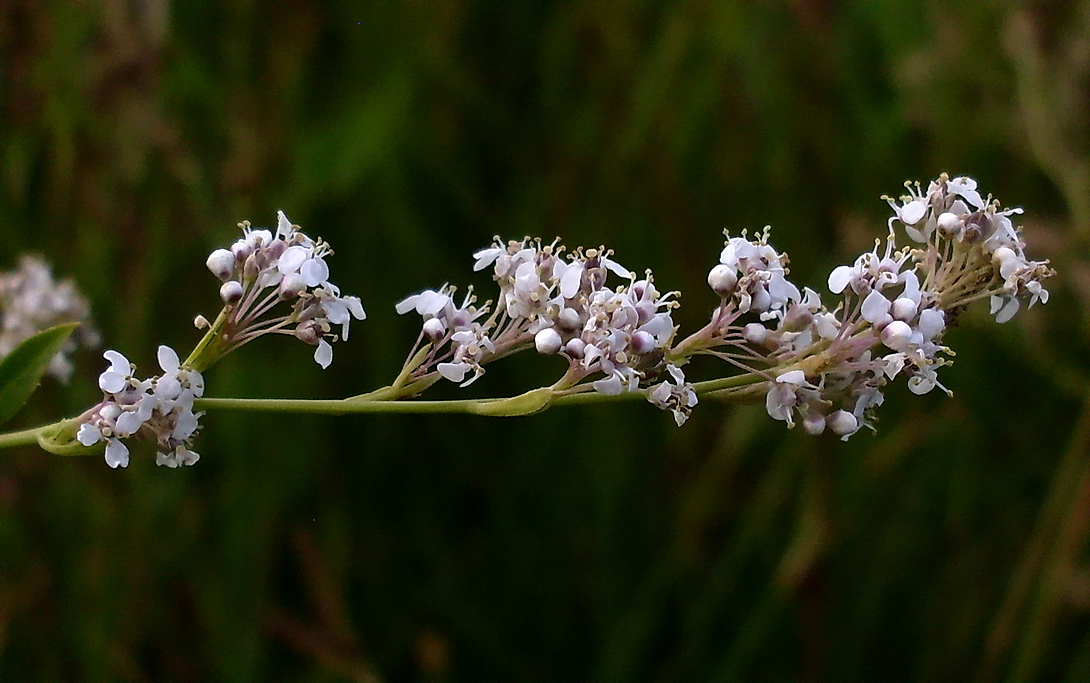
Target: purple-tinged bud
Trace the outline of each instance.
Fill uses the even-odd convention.
[[[437,342],[445,336],[447,329],[443,321],[437,318],[431,318],[424,322],[422,329],[424,335],[432,341]]]
[[[916,315],[918,306],[916,302],[906,297],[900,297],[894,301],[891,307],[891,312],[894,319],[908,322]]]
[[[832,432],[840,436],[846,436],[854,433],[859,427],[857,418],[851,413],[844,410],[837,410],[830,415],[827,419],[827,425]]]
[[[302,276],[297,273],[291,273],[288,275],[284,276],[280,283],[279,292],[279,297],[283,300],[288,300],[299,296],[306,288],[306,284]]]
[[[274,239],[266,248],[267,257],[270,262],[277,261],[287,248],[287,245],[285,241],[280,239]]]
[[[260,252],[254,252],[249,255],[244,262],[243,271],[244,278],[248,280],[255,278],[262,269],[260,261]]]
[[[235,256],[231,251],[224,249],[216,249],[211,253],[206,261],[206,265],[211,272],[222,281],[226,281],[230,278],[235,266]]]
[[[826,427],[826,417],[820,413],[814,412],[810,412],[803,421],[802,425],[807,434],[814,436],[822,434]]]
[[[538,352],[545,355],[552,355],[558,353],[563,346],[563,342],[558,332],[551,327],[538,331],[534,337],[535,347]]]
[[[231,250],[235,257],[237,262],[244,262],[253,253],[253,247],[245,240],[238,240],[232,245]]]
[[[743,338],[748,342],[758,345],[763,344],[768,338],[770,332],[763,324],[753,322],[745,325],[742,331]]]
[[[707,280],[709,285],[714,292],[725,298],[730,296],[736,287],[738,278],[735,269],[725,264],[719,264],[712,268],[708,275]]]
[[[243,286],[237,281],[233,280],[229,280],[222,285],[220,289],[220,299],[226,304],[231,305],[239,302],[243,295]]]
[[[905,322],[898,320],[894,320],[884,327],[881,333],[882,342],[888,347],[897,351],[901,351],[908,345],[911,340],[912,334],[912,328]]]
[[[944,212],[937,217],[937,227],[940,232],[946,236],[955,238],[959,237],[963,229],[963,224],[958,216],[950,212]]]
[[[630,346],[633,352],[639,355],[644,355],[654,350],[657,345],[655,338],[648,332],[640,330],[634,333],[630,339]]]
[[[317,345],[323,335],[323,331],[320,324],[316,320],[311,320],[298,325],[294,332],[295,336],[307,344]]]
[[[570,340],[565,346],[565,350],[573,359],[582,359],[584,356],[586,343],[581,339],[577,337]]]
[[[581,322],[579,312],[573,308],[563,308],[558,316],[557,325],[562,329],[569,331],[575,331],[579,327]]]

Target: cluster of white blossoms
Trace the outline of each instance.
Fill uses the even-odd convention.
[[[411,398],[442,378],[466,386],[485,374],[485,364],[524,349],[566,359],[567,369],[557,381],[523,396],[542,397],[641,395],[683,425],[698,402],[698,394],[741,400],[764,400],[768,415],[815,436],[827,431],[846,439],[865,427],[873,430],[886,385],[902,377],[916,395],[942,388],[937,374],[954,353],[943,344],[944,333],[970,303],[987,299],[998,323],[1009,321],[1021,306],[1049,300],[1042,281],[1053,274],[1047,263],[1027,259],[1021,234],[1010,218],[1021,213],[980,194],[972,178],[941,176],[926,187],[909,183],[907,196],[887,200],[893,211],[888,237],[850,263],[833,268],[826,282],[836,304],[828,306],[817,291],[791,283],[787,256],[769,245],[769,228],[755,235],[730,236],[706,280],[720,300],[707,326],[675,343],[677,292],[659,292],[649,270],[641,277],[619,264],[605,247],[573,250],[532,238],[495,244],[474,254],[476,272],[490,267],[499,296],[479,305],[472,289],[459,299],[450,285],[408,296],[394,307],[399,314],[414,312],[422,317],[421,332],[397,381],[369,397],[369,401]],[[105,458],[110,467],[127,466],[129,437],[155,441],[158,464],[173,467],[193,464],[200,457],[191,449],[201,415],[193,407],[205,389],[200,371],[236,348],[266,333],[291,334],[317,347],[314,358],[324,369],[332,361],[332,342],[348,336],[351,319],[365,319],[362,304],[329,282],[328,243],[306,236],[280,212],[275,232],[242,225],[244,235],[229,248],[213,250],[205,265],[220,279],[224,308],[213,324],[199,316],[198,326],[210,329],[185,365],[171,348],[159,346],[160,375],[138,380],[133,366],[117,350],[104,353],[111,366],[98,377],[105,398],[77,420],[76,440],[85,447],[105,442]],[[82,318],[87,306],[68,284],[50,295],[48,269],[30,261],[22,280],[0,279],[0,299],[7,313],[24,307],[44,316]],[[691,385],[682,369],[695,355],[717,356],[744,372]],[[490,414],[521,414],[548,404],[523,404],[489,400]],[[910,241],[898,246],[898,228]]]
[[[0,275],[0,358],[8,355],[23,341],[41,331],[63,323],[74,322],[83,323],[49,364],[48,373],[65,383],[70,377],[74,368],[67,356],[81,344],[90,347],[100,344],[98,334],[89,322],[89,305],[71,280],[54,281],[50,267],[42,259],[32,256],[24,256],[15,270]]]
[[[679,345],[694,352],[714,354],[766,379],[766,408],[769,415],[792,426],[799,421],[808,433],[817,435],[828,429],[846,439],[864,426],[873,429],[874,409],[883,402],[883,386],[899,377],[905,377],[910,391],[923,395],[937,386],[950,393],[937,379],[937,369],[950,362],[941,338],[948,324],[971,302],[988,298],[998,323],[1009,320],[1025,299],[1030,304],[1049,299],[1041,281],[1052,274],[1046,263],[1027,260],[1020,232],[1009,219],[1021,209],[1001,210],[995,200],[982,198],[971,178],[939,176],[924,193],[917,184],[907,184],[910,194],[898,200],[887,198],[894,212],[884,250],[880,242],[849,265],[836,266],[828,278],[829,291],[842,297],[832,311],[823,305],[819,294],[807,288],[802,293],[786,279],[785,258],[767,244],[768,230],[754,239],[731,238],[708,278],[710,287],[723,298],[709,325]],[[916,245],[897,249],[895,227],[898,222]],[[740,317],[757,312],[760,321],[742,324]],[[714,349],[723,346],[733,347],[729,352]]]
[[[494,245],[476,253],[474,270],[493,269],[493,278],[500,290],[494,310],[490,301],[478,307],[472,291],[457,305],[451,286],[412,295],[395,306],[398,313],[417,312],[424,320],[418,343],[431,342],[430,351],[411,372],[414,380],[434,373],[465,386],[482,375],[484,363],[523,349],[534,348],[539,354],[563,356],[570,367],[554,388],[567,389],[590,377],[601,375],[588,385],[600,394],[611,395],[639,389],[641,382],[659,377],[668,370],[674,382],[660,384],[647,398],[683,422],[697,400],[680,369],[664,362],[676,329],[670,314],[677,305],[673,293],[658,292],[649,271],[641,279],[612,259],[612,252],[604,248],[578,249],[565,257],[564,248],[556,243],[544,244],[538,239],[504,242],[497,238]],[[613,289],[606,284],[611,274],[626,281]]]
[[[201,414],[193,411],[194,400],[204,394],[204,382],[201,373],[182,365],[177,354],[170,347],[160,346],[157,355],[162,374],[142,380],[135,377],[135,367],[119,352],[110,349],[103,354],[111,366],[99,376],[99,386],[104,394],[104,400],[81,416],[76,438],[83,446],[92,446],[102,441],[106,442],[105,459],[110,468],[127,467],[129,460],[129,448],[123,441],[131,436],[155,441],[157,448],[156,464],[173,468],[196,463],[200,456],[192,450],[192,440],[199,428]]]
[[[222,281],[220,296],[225,305],[226,318],[220,333],[226,344],[223,352],[227,353],[260,336],[269,333],[292,334],[306,343],[316,346],[314,360],[325,369],[332,361],[332,343],[339,338],[347,340],[351,319],[364,320],[365,313],[359,298],[354,296],[342,296],[338,287],[329,281],[329,268],[325,258],[333,252],[322,239],[313,240],[289,221],[283,212],[278,212],[277,231],[251,228],[247,221],[239,225],[245,234],[228,249],[215,249],[206,260],[207,268]],[[281,302],[291,305],[290,312],[277,315],[270,314]],[[208,325],[207,320],[198,317],[198,326]]]

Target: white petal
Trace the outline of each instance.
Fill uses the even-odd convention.
[[[917,200],[908,203],[899,211],[899,217],[904,224],[908,225],[915,225],[920,222],[926,213],[926,206],[921,200]]]
[[[845,289],[852,280],[854,276],[854,269],[850,266],[841,265],[835,268],[831,273],[828,280],[828,285],[831,292],[838,294],[844,291]]]
[[[352,315],[358,320],[362,320],[366,319],[366,314],[362,306],[361,300],[355,296],[347,296],[342,299],[347,305]]]
[[[331,345],[323,339],[320,339],[314,355],[314,360],[324,369],[328,368],[332,361],[333,354],[333,350]]]
[[[572,263],[564,272],[561,278],[560,289],[562,296],[569,299],[575,296],[578,291],[581,281],[582,274],[584,269],[581,263]]]
[[[623,278],[628,279],[632,278],[632,273],[627,268],[616,262],[603,256],[601,259],[601,264],[614,273]]]
[[[794,370],[783,373],[775,378],[775,382],[796,385],[802,385],[807,384],[805,377],[805,372],[802,370]]]
[[[288,274],[298,272],[299,268],[307,261],[310,252],[304,247],[297,245],[293,245],[285,250],[278,260],[277,267],[281,274]]]
[[[180,367],[179,357],[175,351],[169,347],[161,344],[158,348],[157,357],[160,366],[163,371],[167,373],[176,373]]]
[[[105,459],[107,464],[112,468],[127,467],[129,460],[129,450],[119,439],[111,439],[108,443],[105,450]]]
[[[437,371],[445,378],[453,382],[461,382],[470,368],[469,364],[463,362],[461,363],[441,363],[437,365]]]
[[[123,436],[127,436],[137,432],[145,420],[138,411],[125,411],[120,415],[116,421],[116,432]]]
[[[407,297],[395,305],[395,310],[398,314],[402,315],[414,310],[422,294],[416,294]]]
[[[124,377],[128,377],[132,371],[130,363],[127,358],[120,353],[114,350],[108,350],[103,353],[104,358],[111,362],[111,371]]]
[[[863,302],[861,310],[862,317],[869,322],[875,323],[882,319],[888,313],[890,305],[890,301],[877,290],[872,290]]]
[[[292,224],[283,211],[278,211],[278,220],[277,235],[285,238],[290,236],[293,231]]]
[[[473,256],[476,260],[473,269],[474,272],[479,271],[494,263],[504,250],[499,247],[493,247],[476,252]]]
[[[302,264],[300,273],[308,286],[315,287],[321,284],[327,280],[330,274],[328,265],[320,256],[309,260]]]
[[[107,393],[117,393],[123,390],[127,383],[127,376],[112,371],[108,371],[101,374],[99,378],[99,385],[102,390]]]
[[[90,446],[101,440],[101,431],[98,427],[84,422],[80,427],[77,433],[77,439],[83,446]]]
[[[595,381],[592,386],[598,392],[604,395],[616,395],[621,393],[622,389],[621,377],[617,374],[613,374],[612,376],[606,379]]]

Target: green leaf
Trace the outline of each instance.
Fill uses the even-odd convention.
[[[0,362],[0,423],[4,423],[17,413],[37,388],[52,359],[62,348],[79,323],[68,323],[45,330],[25,340]]]

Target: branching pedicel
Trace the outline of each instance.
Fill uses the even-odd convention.
[[[332,342],[347,337],[350,320],[365,318],[359,298],[342,295],[329,279],[327,243],[307,237],[281,213],[276,233],[243,225],[244,236],[230,248],[213,251],[206,265],[221,281],[223,309],[213,323],[196,319],[207,332],[185,363],[168,347],[159,347],[161,375],[140,381],[124,355],[107,350],[110,368],[99,377],[105,400],[76,419],[0,437],[0,446],[36,441],[52,453],[81,453],[105,441],[107,462],[114,467],[128,464],[127,438],[145,438],[157,442],[159,464],[176,467],[197,462],[192,445],[202,410],[231,409],[295,412],[456,412],[500,416],[525,415],[554,405],[645,398],[683,424],[701,397],[738,402],[764,401],[769,416],[816,435],[828,430],[846,439],[863,427],[872,428],[887,383],[905,376],[909,390],[920,395],[941,387],[937,373],[953,353],[941,343],[946,328],[971,302],[987,298],[998,323],[1011,319],[1025,300],[1029,305],[1049,299],[1041,281],[1053,274],[1046,262],[1029,261],[1011,216],[1021,213],[980,195],[972,178],[941,176],[925,188],[910,183],[901,199],[886,198],[894,212],[886,241],[830,273],[827,285],[837,302],[830,308],[810,287],[801,290],[788,279],[787,257],[769,245],[769,231],[729,238],[707,281],[720,300],[706,326],[678,342],[672,316],[679,293],[659,291],[649,270],[640,277],[619,264],[605,247],[566,252],[562,245],[529,238],[496,244],[474,254],[476,271],[491,267],[499,296],[478,305],[472,289],[459,301],[450,285],[417,293],[396,304],[397,313],[421,315],[421,331],[400,374],[390,386],[344,400],[205,399],[202,372],[228,353],[266,333],[292,334],[316,347],[315,359],[324,369],[332,361]],[[568,366],[554,383],[512,398],[444,401],[411,400],[442,378],[464,386],[480,378],[489,362],[526,349],[563,358]],[[696,355],[714,356],[741,372],[723,378],[689,383],[682,368]],[[897,227],[901,227],[911,243],[897,246]]]

